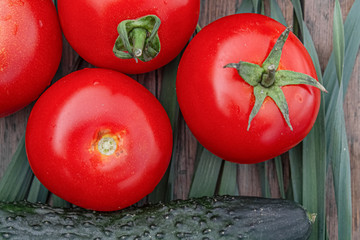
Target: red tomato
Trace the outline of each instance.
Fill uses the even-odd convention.
[[[285,152],[300,142],[310,131],[316,119],[320,103],[320,91],[316,88],[306,85],[291,85],[282,87],[288,106],[290,120],[293,130],[288,126],[275,102],[271,98],[266,97],[257,115],[253,119],[248,130],[249,116],[255,102],[254,87],[245,82],[236,69],[223,67],[228,64],[243,61],[253,63],[261,66],[271,51],[277,39],[284,30],[285,26],[266,16],[255,14],[238,14],[222,18],[203,28],[189,44],[180,62],[176,84],[179,104],[185,120],[194,135],[204,147],[213,153],[226,160],[239,163],[254,163],[270,159]],[[316,79],[316,73],[311,58],[302,44],[291,32],[284,45],[279,65],[277,70],[289,70],[309,75]]]
[[[113,69],[125,73],[134,74],[148,72],[161,67],[169,62],[176,57],[185,46],[195,29],[199,16],[200,0],[124,0],[104,0],[100,1],[80,0],[62,0],[58,2],[58,10],[62,29],[66,38],[77,53],[87,61],[96,66]],[[157,56],[149,61],[136,61],[133,59],[121,59],[115,56],[113,49],[115,42],[119,35],[117,28],[120,22],[127,20],[134,20],[148,15],[156,15],[161,21],[158,31],[158,35],[160,43],[160,50]],[[148,37],[151,32],[147,32]]]
[[[61,59],[62,45],[62,37],[55,7],[51,0],[4,0],[0,2],[0,118],[9,115],[31,103],[39,96],[50,83],[55,74]]]
[[[140,84],[124,74],[110,70],[98,69],[86,69],[69,74],[52,85],[37,101],[29,117],[26,134],[26,149],[30,165],[34,173],[46,188],[58,196],[78,206],[94,210],[107,211],[117,210],[134,204],[153,190],[167,169],[172,151],[172,129],[167,115],[164,109],[154,96]]]

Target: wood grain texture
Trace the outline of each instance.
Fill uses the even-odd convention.
[[[351,161],[352,181],[353,216],[353,239],[360,239],[360,165],[359,159],[360,155],[360,98],[359,94],[360,90],[359,77],[360,67],[359,58],[355,65],[344,106]],[[304,17],[315,44],[319,56],[321,67],[324,71],[330,56],[332,45],[332,21],[334,0],[304,0]],[[174,166],[175,174],[174,184],[175,184],[174,198],[186,198],[189,192],[191,181],[193,176],[197,142],[180,115],[179,133],[177,145],[173,148],[176,153]],[[31,105],[10,116],[0,119],[0,178],[9,163],[18,143],[24,134],[28,116],[31,110]],[[203,27],[215,20],[224,16],[235,13],[235,8],[241,5],[241,0],[201,0],[201,9],[199,25]],[[261,196],[261,191],[258,165],[238,165],[238,172],[239,194],[244,195]],[[64,39],[63,55],[58,77],[63,76],[77,69],[92,66],[81,59]],[[157,97],[160,95],[162,76],[162,69],[148,73],[130,76],[142,84]],[[327,212],[329,239],[337,239],[337,230],[336,209],[333,190],[330,183],[327,192]],[[267,170],[272,196],[276,198],[280,196],[274,162],[269,162]],[[277,0],[288,24],[292,24],[293,10],[290,0]],[[344,20],[354,0],[340,0]],[[289,173],[289,164],[285,155],[283,162],[285,189],[288,185]],[[331,173],[329,177],[331,182]]]

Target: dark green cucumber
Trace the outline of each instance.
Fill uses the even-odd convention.
[[[164,204],[159,203],[138,208],[132,207],[116,212],[95,212],[77,208],[68,209],[54,208],[44,205],[20,202],[21,203],[0,203],[0,239],[57,239],[162,239],[169,240],[173,239],[200,240],[211,239],[215,240],[222,239],[251,239],[262,240],[307,239],[311,232],[311,216],[300,205],[288,200],[245,197],[218,196],[186,200],[179,200]]]

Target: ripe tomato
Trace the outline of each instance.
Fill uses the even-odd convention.
[[[291,125],[286,122],[284,116],[271,97],[266,97],[254,118],[249,118],[256,101],[254,94],[255,87],[246,82],[235,69],[224,67],[230,63],[247,62],[262,70],[264,61],[270,53],[279,37],[285,29],[283,25],[268,17],[256,14],[238,14],[222,18],[203,28],[189,44],[180,62],[176,84],[179,104],[185,120],[193,134],[205,148],[223,159],[239,163],[254,163],[270,159],[283,153],[296,145],[309,133],[316,119],[320,104],[320,90],[310,85],[292,85],[276,87],[282,91],[288,106],[288,115]],[[311,77],[318,84],[315,70],[311,58],[304,47],[291,31],[282,49],[281,57],[277,70],[288,70],[301,73]],[[256,73],[249,71],[249,75]]]
[[[34,173],[46,188],[58,196],[78,206],[94,210],[109,211],[120,209],[135,203],[152,191],[166,171],[172,153],[172,129],[167,115],[164,109],[154,96],[140,84],[121,73],[115,71],[102,69],[85,69],[70,74],[61,79],[51,86],[37,101],[29,117],[26,134],[26,149],[30,165]]]
[[[161,67],[169,62],[178,55],[185,46],[195,29],[199,17],[200,1],[196,0],[107,0],[98,1],[82,0],[62,0],[58,2],[58,10],[62,29],[67,40],[77,53],[87,61],[95,66],[113,69],[125,73],[134,74],[148,72]],[[114,54],[113,50],[115,43],[119,37],[118,26],[122,21],[124,24],[125,38],[129,40],[130,48],[125,48],[121,54],[125,55],[125,59],[121,59]],[[132,51],[133,47],[133,40],[132,35],[136,35],[135,38],[139,39],[138,44],[142,44],[151,42],[151,44],[140,47],[141,51],[137,50]],[[137,55],[142,53],[146,54],[145,59]],[[155,29],[154,36],[152,34],[152,29]],[[138,20],[135,24],[134,20]],[[160,24],[157,32],[158,24]]]
[[[55,74],[61,59],[62,45],[62,37],[55,7],[51,0],[2,0],[0,3],[0,118],[9,115],[31,103],[39,96],[50,83]]]

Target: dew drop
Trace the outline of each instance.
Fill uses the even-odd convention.
[[[112,231],[109,230],[105,230],[104,233],[105,236],[110,237],[112,235]]]
[[[121,240],[125,240],[129,238],[129,236],[127,235],[123,235],[122,237],[121,235],[119,239]]]
[[[209,234],[211,231],[212,230],[208,228],[206,229],[205,229],[202,231],[204,235],[205,234]]]
[[[165,234],[161,232],[157,232],[159,233],[156,233],[155,237],[157,238],[155,239],[163,239],[165,235]]]
[[[36,231],[39,231],[43,228],[39,225],[34,225],[33,224],[32,229]]]
[[[11,235],[10,233],[3,233],[1,234],[4,239],[10,239]]]
[[[152,224],[148,227],[151,227],[149,228],[153,230],[157,228],[158,227],[154,224]]]

